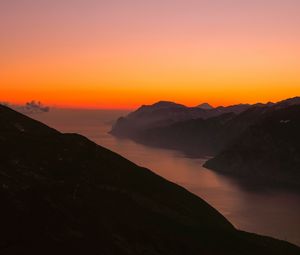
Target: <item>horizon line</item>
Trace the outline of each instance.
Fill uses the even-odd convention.
[[[145,105],[151,105],[155,104],[159,102],[166,102],[175,103],[190,108],[196,107],[202,104],[206,103],[210,105],[214,108],[222,107],[226,107],[235,105],[246,104],[250,105],[259,104],[276,103],[289,99],[300,97],[296,95],[291,97],[285,98],[278,101],[272,101],[268,100],[264,101],[259,101],[255,103],[244,102],[236,103],[222,104],[218,105],[209,103],[209,101],[205,101],[200,103],[196,105],[192,105],[192,106],[176,102],[177,101],[167,100],[163,100],[153,101],[153,103],[147,104],[141,104],[133,106],[124,107],[120,106],[97,106],[85,105],[55,104],[44,104],[42,101],[38,100],[30,100],[23,102],[15,102],[15,103],[3,100],[0,100],[0,104],[2,104],[10,106],[24,106],[26,103],[34,101],[36,102],[40,102],[45,106],[52,108],[50,109],[54,109],[87,110],[112,110],[129,111],[137,109],[142,106]]]

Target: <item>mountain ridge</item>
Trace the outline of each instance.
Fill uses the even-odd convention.
[[[122,130],[122,126],[120,126],[118,122],[112,130],[113,135],[129,138],[137,142],[150,146],[179,150],[192,157],[214,157],[224,155],[222,152],[229,149],[239,138],[240,144],[245,139],[250,129],[265,118],[281,110],[293,108],[290,107],[300,108],[300,97],[294,97],[274,103],[270,102],[265,104],[257,103],[252,105],[244,104],[225,107],[217,107],[213,109],[214,113],[209,117],[192,118],[174,121],[170,123],[162,125],[145,125],[134,129],[135,122],[129,120],[129,124],[125,125],[127,129]],[[282,175],[282,181],[279,177],[274,181],[288,184],[296,180],[299,187],[300,181],[299,176],[291,171],[283,171],[291,174],[290,177]],[[211,159],[205,166],[214,170],[238,176],[237,170],[233,171],[226,171],[222,171],[221,159],[218,164],[213,164],[214,159]],[[282,152],[282,154],[287,156],[281,160],[291,160],[286,153]],[[239,167],[246,169],[245,163],[240,162]],[[297,158],[300,157],[294,154],[296,158],[292,160],[297,166]],[[268,175],[261,174],[268,182]],[[248,172],[249,177],[251,177],[251,172],[249,168],[245,173]],[[275,148],[269,147],[269,150],[275,152]],[[283,115],[282,121],[288,121]],[[272,164],[277,160],[273,159],[269,164]],[[292,134],[297,138],[297,132]],[[254,165],[249,160],[248,165]],[[272,181],[271,174],[270,172],[270,181]],[[286,110],[286,115],[290,113]],[[262,143],[259,146],[264,147]],[[204,111],[207,113],[211,110]],[[235,154],[238,155],[237,149]]]
[[[189,107],[179,104],[171,102],[165,101],[160,101],[151,105],[144,105],[138,108],[137,110],[130,113],[125,117],[120,117],[113,126],[110,132],[112,134],[119,137],[125,137],[134,138],[134,135],[139,132],[149,128],[164,127],[178,122],[201,118],[205,119],[218,116],[219,115],[232,112],[235,113],[240,113],[250,108],[252,106],[247,104],[232,105],[225,107],[222,106],[214,108]]]

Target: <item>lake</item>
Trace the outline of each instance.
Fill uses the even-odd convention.
[[[199,159],[187,158],[180,152],[169,150],[152,148],[138,144],[126,139],[118,139],[108,134],[111,126],[117,118],[128,113],[127,111],[109,110],[87,110],[53,109],[48,113],[30,115],[34,118],[42,122],[63,132],[73,132],[81,134],[87,137],[98,144],[118,153],[139,165],[150,169],[159,175],[184,187],[205,200],[219,211],[239,229],[247,231],[270,236],[285,240],[300,245],[300,194],[292,191],[270,188],[259,188],[249,185],[245,186],[233,178],[221,175],[202,167],[206,159]]]

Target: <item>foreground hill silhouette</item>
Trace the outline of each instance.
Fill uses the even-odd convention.
[[[0,201],[1,205],[0,216],[0,254],[102,254],[106,255],[153,254],[231,254],[235,255],[248,254],[300,254],[300,249],[286,242],[239,231],[234,228],[223,216],[201,199],[178,186],[102,147],[77,134],[63,134],[4,106],[0,106]]]

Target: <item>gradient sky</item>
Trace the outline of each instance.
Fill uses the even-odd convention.
[[[195,105],[205,101],[215,105],[225,105],[243,102],[253,103],[258,102],[275,101],[300,94],[300,0],[124,0],[0,0],[0,100],[19,103],[35,99],[51,105],[76,107],[119,108],[130,108],[160,100],[169,100],[190,105]]]

